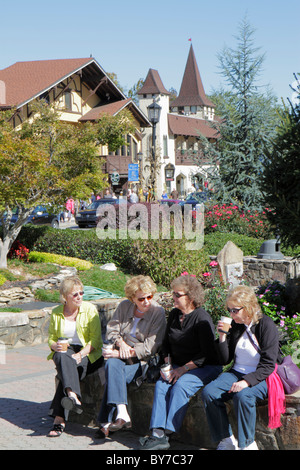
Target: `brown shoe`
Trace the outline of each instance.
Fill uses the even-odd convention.
[[[98,429],[95,434],[95,438],[100,439],[104,439],[108,437],[109,435],[109,430],[106,426],[106,428],[104,427],[102,427]]]
[[[118,431],[122,429],[128,429],[132,427],[132,425],[131,421],[126,422],[125,420],[119,418],[109,426],[109,431],[114,432]]]

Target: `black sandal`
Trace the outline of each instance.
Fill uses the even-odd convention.
[[[58,437],[64,432],[65,428],[65,424],[54,424],[52,429],[50,431],[47,436],[50,437]],[[52,435],[49,434],[53,431],[57,433]]]

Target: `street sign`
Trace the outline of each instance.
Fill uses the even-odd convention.
[[[138,182],[139,180],[139,165],[137,164],[128,164],[128,181],[133,182]]]

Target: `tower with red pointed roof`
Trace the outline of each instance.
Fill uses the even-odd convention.
[[[198,189],[202,189],[206,186],[207,170],[210,165],[204,160],[200,140],[201,135],[214,142],[217,138],[216,132],[209,123],[215,119],[215,104],[206,96],[193,48],[191,44],[179,94],[173,102],[169,103],[170,94],[166,89],[157,70],[151,69],[149,70],[143,86],[138,92],[139,100],[139,106],[146,116],[148,106],[154,101],[161,106],[161,115],[156,127],[156,156],[159,160],[160,171],[157,175],[156,182],[156,195],[158,199],[166,189],[169,196],[174,189],[180,198],[185,198],[189,193]],[[144,129],[143,140],[143,158],[142,165],[144,178],[146,185],[149,178],[151,155],[151,129]],[[174,178],[170,177],[173,172]]]

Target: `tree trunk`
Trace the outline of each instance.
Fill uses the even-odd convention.
[[[7,269],[7,256],[11,246],[13,242],[10,237],[6,236],[3,241],[0,238],[0,269]]]

